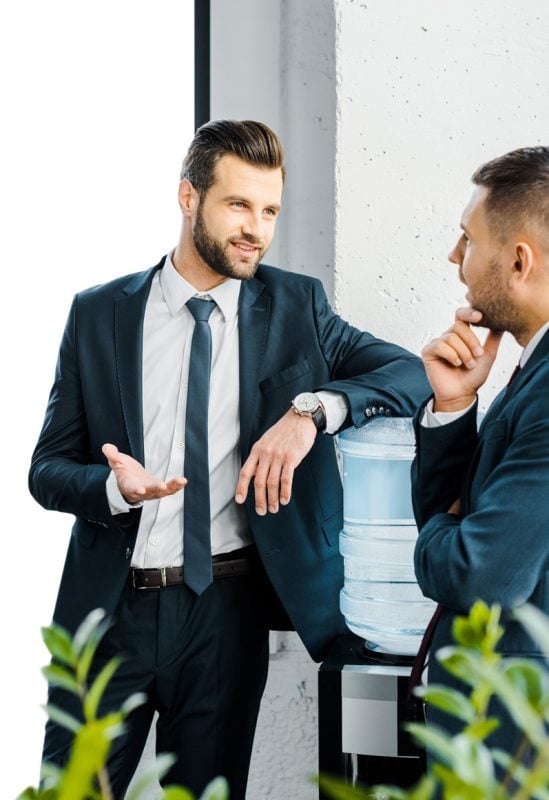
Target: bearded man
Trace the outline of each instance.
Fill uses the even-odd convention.
[[[345,631],[337,600],[343,579],[337,544],[342,521],[342,491],[331,434],[347,425],[361,426],[378,414],[410,415],[429,391],[421,361],[404,350],[351,327],[330,309],[320,281],[259,264],[274,235],[285,175],[283,149],[274,132],[259,122],[213,121],[198,129],[182,166],[179,199],[183,220],[178,246],[152,269],[79,293],[74,301],[62,342],[55,381],[30,472],[30,491],[44,507],[76,515],[55,611],[54,621],[73,631],[91,609],[102,607],[113,617],[94,668],[116,653],[126,656],[106,692],[101,711],[118,708],[130,693],[143,692],[147,700],[128,717],[125,734],[114,741],[107,766],[115,798],[122,798],[142,752],[154,712],[158,711],[157,751],[175,753],[178,759],[164,781],[186,785],[198,795],[216,774],[229,778],[231,800],[244,800],[255,725],[267,673],[269,628],[296,628],[313,658],[321,660],[334,637]],[[62,765],[70,747],[70,734],[51,720],[46,729],[44,760]],[[75,713],[68,693],[54,688],[50,702]]]

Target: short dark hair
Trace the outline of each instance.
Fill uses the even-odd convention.
[[[281,168],[283,181],[285,178],[284,153],[282,145],[276,134],[265,124],[257,121],[215,120],[202,125],[196,132],[183,162],[181,173],[181,180],[188,179],[195,189],[203,196],[213,184],[216,164],[222,156],[232,154],[256,166],[271,169]]]
[[[472,176],[473,184],[490,189],[485,204],[489,223],[503,242],[510,232],[519,225],[533,221],[549,234],[549,147],[537,146],[517,149],[490,161],[478,168]]]

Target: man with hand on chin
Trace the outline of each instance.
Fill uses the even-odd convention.
[[[458,309],[452,328],[426,346],[421,356],[434,394],[416,418],[417,452],[412,471],[414,509],[419,530],[415,554],[416,575],[423,593],[439,603],[439,618],[431,645],[431,654],[452,641],[452,623],[456,615],[465,614],[476,599],[502,605],[506,632],[499,646],[503,653],[540,660],[546,657],[516,622],[504,615],[527,601],[549,613],[549,147],[534,147],[515,150],[480,167],[471,178],[476,187],[462,217],[462,233],[448,259],[459,267],[459,277],[468,288],[467,299],[471,307]],[[477,433],[477,391],[485,382],[495,361],[503,332],[509,331],[523,348],[517,370],[489,408]],[[522,735],[499,705],[493,707],[503,723],[486,742],[515,754]],[[429,683],[456,683],[433,657],[429,663]],[[460,722],[438,710],[429,708],[429,719],[449,730],[461,730]],[[483,342],[474,329],[478,324],[489,330]]]
[[[231,800],[244,800],[256,719],[267,673],[269,628],[296,628],[313,658],[321,660],[334,637],[345,630],[337,601],[344,575],[337,545],[342,521],[342,489],[331,435],[345,425],[363,425],[376,414],[411,415],[429,391],[421,361],[406,351],[350,326],[331,310],[320,281],[259,264],[274,235],[285,175],[283,149],[276,135],[263,123],[220,120],[204,124],[196,133],[183,165],[179,194],[182,224],[178,245],[153,268],[80,293],[74,300],[61,346],[55,382],[30,472],[30,491],[44,507],[74,514],[76,518],[53,619],[73,632],[91,608],[104,607],[114,621],[101,646],[97,668],[113,654],[127,656],[107,689],[101,713],[117,707],[133,692],[144,692],[147,701],[128,717],[124,734],[113,742],[108,767],[114,798],[122,798],[142,751],[154,712],[158,711],[157,750],[178,756],[164,781],[189,787],[198,796],[217,774],[229,780]],[[46,731],[44,760],[63,765],[71,742],[70,734],[50,719]],[[71,698],[61,689],[52,689],[51,702],[72,714]]]

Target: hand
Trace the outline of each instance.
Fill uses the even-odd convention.
[[[461,515],[461,509],[460,500],[458,497],[458,499],[454,501],[448,510],[447,513],[459,516]]]
[[[293,475],[296,468],[312,447],[317,434],[316,426],[310,417],[297,415],[291,408],[278,422],[269,429],[265,433],[253,446],[249,456],[241,470],[235,496],[236,503],[243,503],[247,495],[250,482],[254,477],[255,507],[257,514],[276,513],[279,509],[279,504],[286,505],[290,501],[292,488]]]
[[[456,310],[454,325],[439,338],[433,340],[422,351],[423,362],[435,396],[434,411],[455,411],[465,408],[475,400],[478,388],[484,384],[495,360],[503,332],[489,331],[483,345],[471,328],[471,324],[479,324],[482,317],[481,311],[467,307]]]
[[[107,443],[102,446],[102,451],[115,475],[118,487],[125,500],[130,504],[142,501],[162,498],[177,493],[186,485],[187,481],[184,477],[175,477],[166,483],[148,472],[140,463],[128,455],[120,452],[115,445]]]

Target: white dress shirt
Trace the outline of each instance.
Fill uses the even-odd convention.
[[[454,412],[433,412],[433,399],[431,399],[426,406],[421,422],[422,426],[429,428],[439,427],[456,420],[468,412],[476,402],[476,400],[465,408]],[[520,368],[523,368],[546,332],[549,330],[549,321],[542,326],[530,340],[522,351],[519,361]]]
[[[208,424],[212,555],[226,553],[252,543],[245,509],[233,500],[241,466],[240,452],[238,303],[241,281],[230,278],[207,292],[197,292],[175,269],[170,254],[164,267],[154,275],[145,311],[143,337],[143,410],[145,469],[163,480],[183,474],[185,419],[190,352],[194,320],[185,303],[193,296],[210,298],[217,303],[209,319],[212,336],[212,354]],[[180,566],[183,562],[183,519],[184,489],[172,496],[129,506],[118,489],[115,475],[111,471],[106,487],[111,513],[118,514],[142,505],[142,513],[131,564],[137,568]],[[348,412],[347,399],[339,393],[319,392],[327,417],[327,434],[336,431],[343,423]]]

